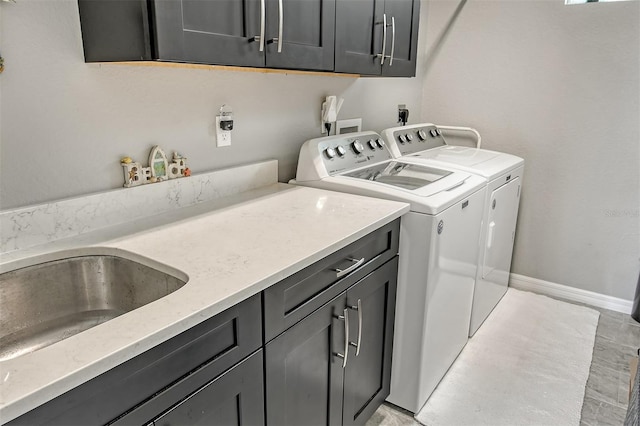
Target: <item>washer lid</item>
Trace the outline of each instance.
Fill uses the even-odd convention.
[[[414,164],[397,161],[389,161],[341,174],[342,176],[356,179],[369,181],[388,186],[420,196],[429,196],[448,189],[461,185],[469,176],[468,174],[419,164]]]
[[[501,155],[501,153],[492,151],[466,147],[456,146],[447,146],[423,151],[407,156],[410,157],[414,157],[428,159],[450,163],[462,166],[471,167],[491,160]]]

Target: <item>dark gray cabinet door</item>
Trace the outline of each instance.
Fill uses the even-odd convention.
[[[265,348],[266,406],[267,424],[280,426],[317,425],[340,425],[342,418],[343,360],[334,353],[344,354],[345,344],[345,321],[336,318],[344,312],[346,297],[343,293],[267,344]]]
[[[321,70],[333,70],[334,63],[335,7],[335,0],[266,0],[267,8],[266,31],[267,47],[266,66],[270,68],[279,68]],[[278,52],[278,40],[282,38],[281,48]]]
[[[261,11],[261,0],[153,0],[151,6],[153,33],[155,40],[155,57],[160,60],[229,65],[263,67],[265,63],[265,53],[259,51],[259,42],[252,39],[260,33]]]
[[[336,0],[336,35],[335,72],[359,73],[365,75],[404,76],[415,76],[420,0]]]
[[[385,11],[388,25],[392,25],[390,34],[391,50],[387,50],[389,56],[393,53],[393,58],[386,60],[382,68],[382,76],[415,76],[419,19],[419,12],[420,0],[385,0]]]
[[[189,396],[166,413],[153,421],[154,426],[203,425],[211,426],[252,425],[264,425],[263,390],[263,364],[262,351],[260,350],[251,356]]]
[[[337,0],[336,7],[336,34],[335,71],[371,75],[379,75],[381,71],[381,60],[376,55],[381,54],[383,45],[383,24],[384,0]]]
[[[349,307],[351,341],[357,343],[359,332],[361,330],[359,353],[356,357],[356,347],[351,347],[347,367],[345,371],[344,390],[343,425],[364,425],[389,394],[390,386],[393,333],[396,295],[398,258],[396,257],[347,290],[347,303]]]

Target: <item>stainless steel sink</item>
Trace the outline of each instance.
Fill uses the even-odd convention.
[[[184,285],[185,281],[137,262],[120,257],[108,255],[89,255],[42,263],[0,274],[0,361],[26,354],[55,343],[168,295]]]

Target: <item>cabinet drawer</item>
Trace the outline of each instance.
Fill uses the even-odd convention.
[[[12,421],[9,425],[34,425],[45,424],[69,426],[74,425],[105,424],[142,403],[156,393],[175,382],[204,364],[212,376],[220,374],[259,348],[262,336],[260,295],[256,295],[157,346],[83,384]]]
[[[263,351],[260,349],[249,357],[222,374],[218,376],[210,364],[186,377],[174,385],[159,393],[152,399],[116,421],[110,426],[143,425],[169,426],[205,424],[210,426],[251,425],[264,425]]]
[[[326,303],[353,284],[397,254],[398,248],[400,218],[369,234],[355,242],[274,285],[263,292],[264,304],[265,343],[272,339]],[[340,274],[337,270],[344,271]]]

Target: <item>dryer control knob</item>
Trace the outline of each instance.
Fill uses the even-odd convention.
[[[409,142],[413,141],[414,138],[412,134],[408,133],[405,136],[408,142],[409,140]]]
[[[379,148],[383,148],[385,143],[383,142],[385,141],[380,138],[379,137],[376,141],[377,145]]]
[[[334,148],[328,147],[330,148],[326,148],[324,152],[327,158],[328,157],[330,159],[334,158],[336,154],[336,152]]]
[[[427,135],[425,131],[421,129],[421,130],[418,131],[417,134],[420,140],[423,141],[427,138]]]
[[[436,137],[438,134],[436,130],[435,129],[431,129],[433,130],[430,130],[430,134],[432,137]]]
[[[346,154],[346,149],[342,146],[338,146],[336,149],[338,155],[342,157],[343,156]]]
[[[407,142],[406,137],[406,136],[402,134],[398,136],[398,138],[399,142],[403,144]]]
[[[364,149],[364,147],[360,141],[358,140],[354,140],[351,145],[353,150],[356,154],[360,154]]]
[[[376,141],[372,139],[368,141],[368,146],[369,144],[370,149],[375,150],[376,148]]]

